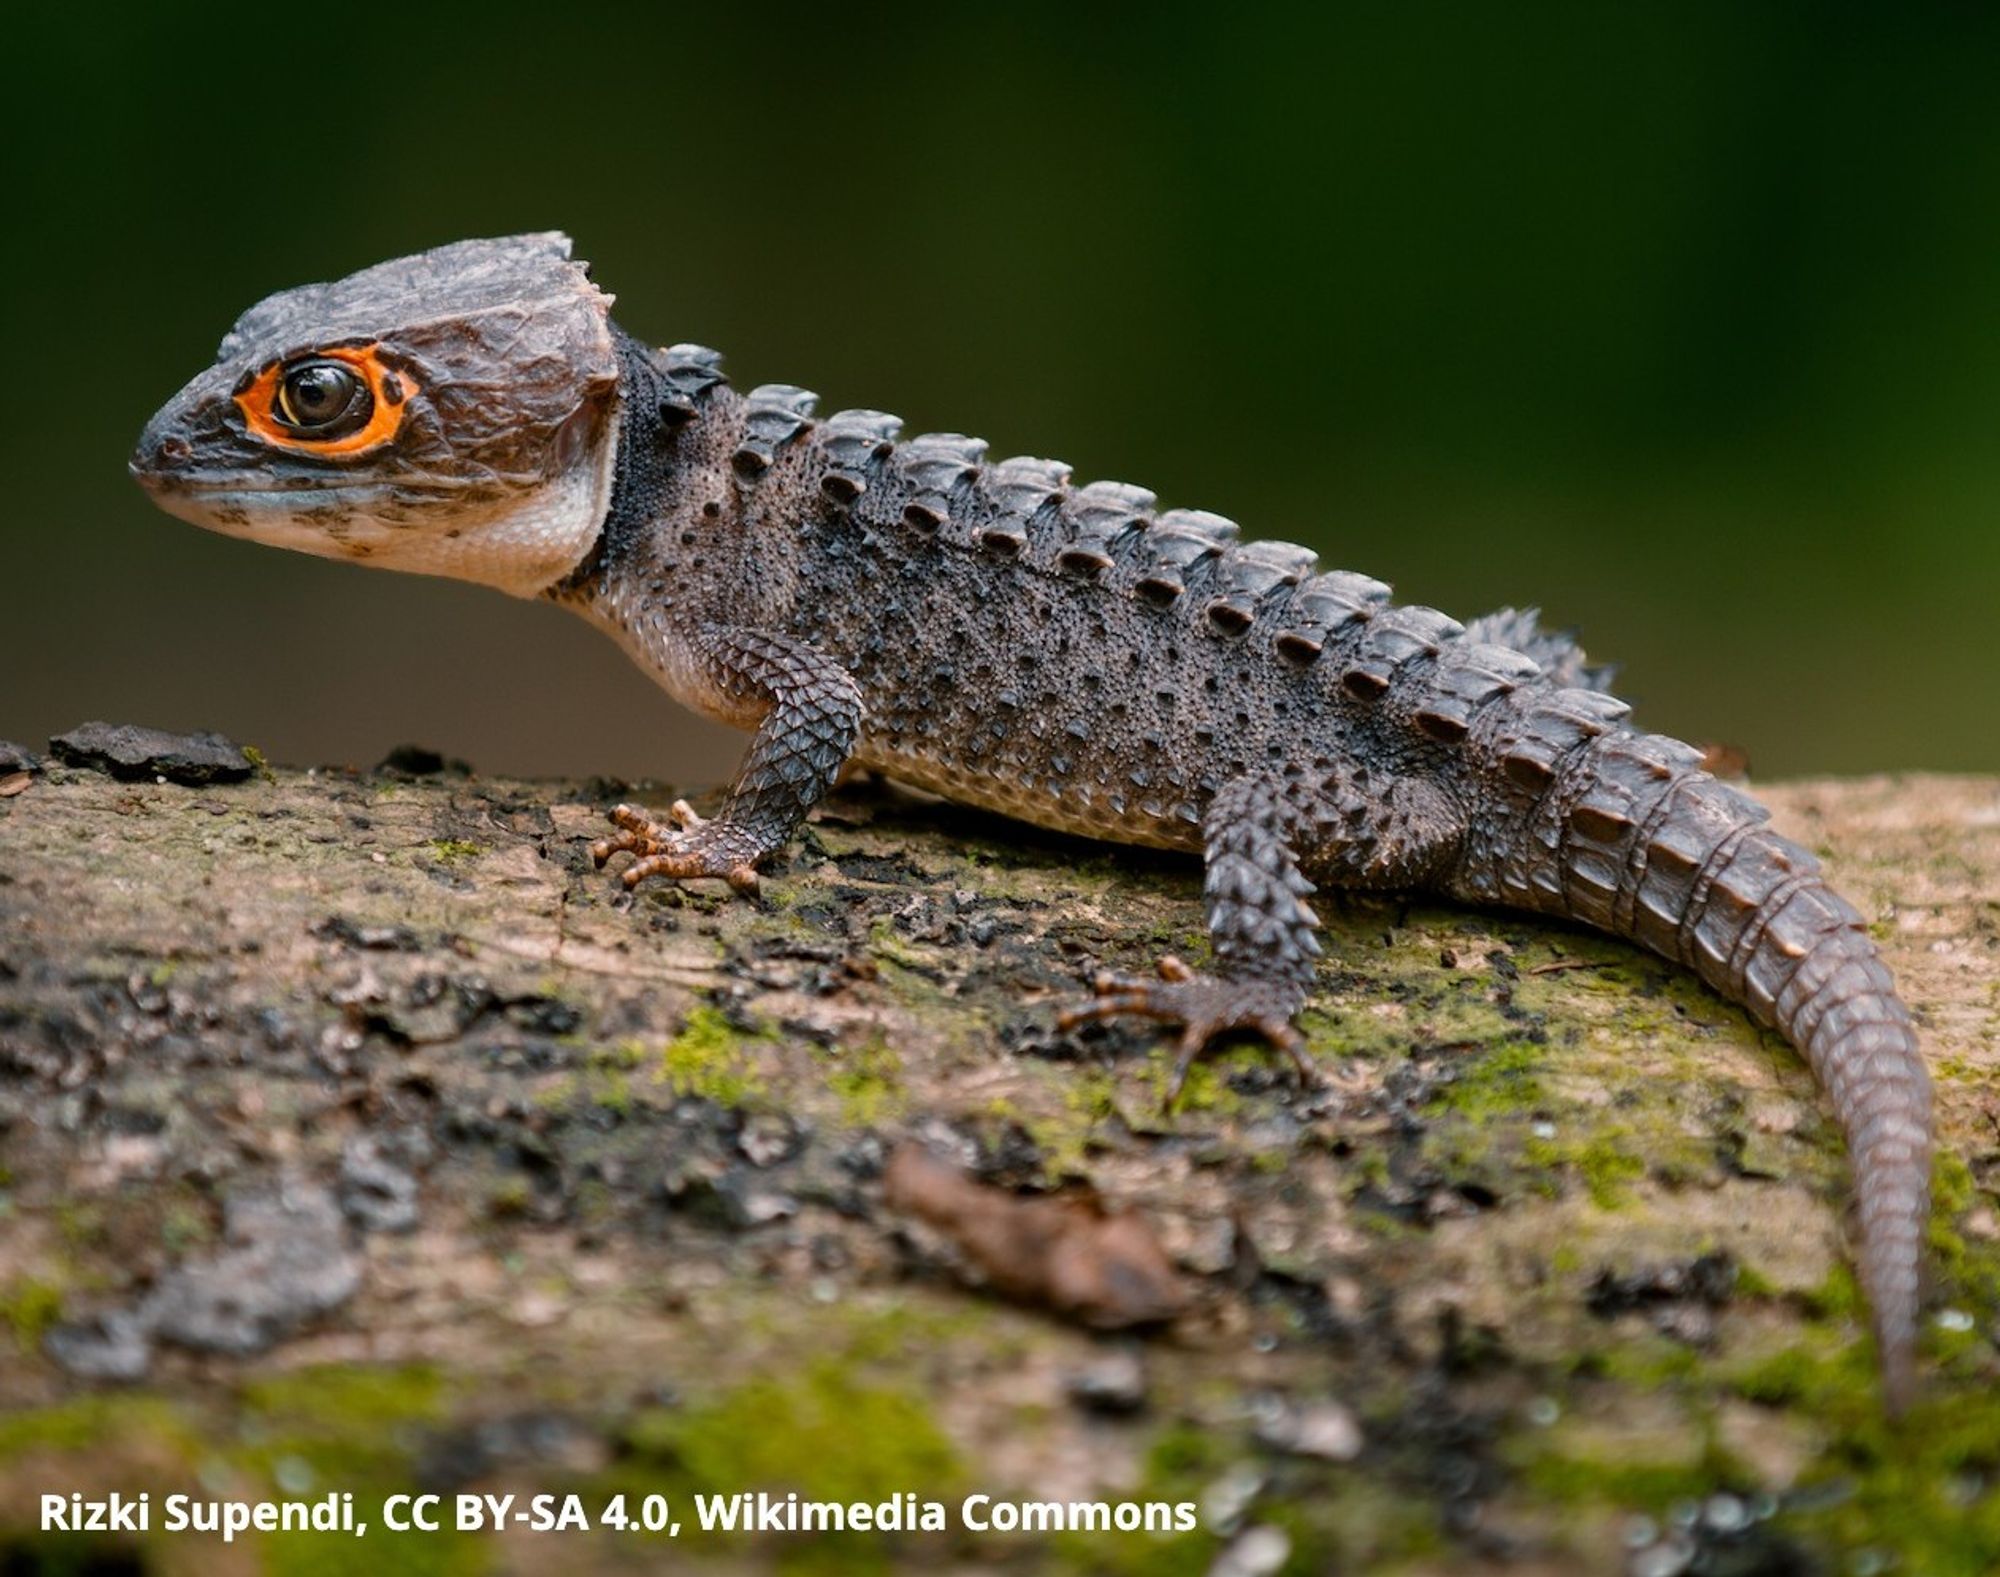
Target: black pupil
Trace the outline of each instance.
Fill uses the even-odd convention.
[[[357,385],[354,375],[344,368],[326,363],[316,363],[297,369],[287,378],[287,394],[291,412],[301,425],[312,426],[324,424],[339,416],[345,409]]]

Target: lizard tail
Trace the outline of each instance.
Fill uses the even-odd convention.
[[[1913,1022],[1858,913],[1825,883],[1811,854],[1758,824],[1742,826],[1710,858],[1678,926],[1681,954],[1708,982],[1799,1047],[1825,1091],[1848,1144],[1859,1228],[1859,1275],[1869,1304],[1888,1410],[1900,1414],[1913,1398],[1921,1257],[1930,1210],[1931,1088]]]
[[[1802,1050],[1825,1088],[1848,1141],[1855,1184],[1860,1237],[1859,1274],[1869,1301],[1887,1405],[1892,1415],[1904,1411],[1914,1396],[1920,1265],[1930,1206],[1931,1089],[1910,1016],[1896,994],[1887,970],[1863,932],[1853,928],[1828,934],[1799,965],[1776,1024]]]
[[[1859,1230],[1858,1273],[1869,1304],[1888,1410],[1902,1412],[1914,1395],[1920,1269],[1929,1213],[1932,1134],[1930,1083],[1913,1022],[1857,911],[1827,884],[1813,854],[1769,829],[1764,807],[1699,770],[1674,770],[1691,752],[1671,741],[1628,733],[1606,737],[1584,755],[1598,768],[1564,796],[1557,840],[1568,911],[1694,968],[1707,983],[1800,1049],[1824,1090],[1848,1144]]]
[[[1560,689],[1524,698],[1488,739],[1494,787],[1515,796],[1513,826],[1476,838],[1455,885],[1460,896],[1559,913],[1633,940],[1687,967],[1800,1049],[1826,1093],[1848,1144],[1859,1227],[1858,1274],[1870,1308],[1888,1410],[1901,1413],[1912,1399],[1922,1253],[1928,1223],[1932,1140],[1930,1082],[1910,1016],[1857,911],[1828,886],[1812,853],[1771,831],[1764,807],[1700,769],[1700,752],[1674,740],[1621,727],[1623,705],[1590,691]]]

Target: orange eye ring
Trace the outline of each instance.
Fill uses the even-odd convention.
[[[248,432],[262,442],[279,449],[326,458],[349,458],[369,452],[390,441],[399,429],[414,385],[408,372],[385,365],[377,344],[332,347],[270,363],[234,395]],[[358,375],[372,404],[366,421],[356,430],[320,439],[288,422],[284,381],[305,362],[339,362]]]

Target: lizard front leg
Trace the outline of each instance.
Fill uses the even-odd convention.
[[[1293,1021],[1305,1002],[1320,949],[1315,935],[1320,923],[1305,898],[1316,889],[1301,869],[1302,863],[1345,886],[1410,886],[1435,873],[1457,847],[1462,824],[1440,792],[1418,779],[1375,784],[1360,770],[1337,773],[1319,786],[1246,777],[1227,784],[1213,797],[1203,819],[1206,915],[1216,963],[1213,973],[1198,973],[1172,955],[1159,960],[1157,981],[1101,974],[1094,983],[1097,999],[1061,1013],[1062,1028],[1129,1014],[1183,1024],[1169,1100],[1177,1098],[1191,1067],[1217,1037],[1234,1030],[1255,1031],[1290,1057],[1304,1082],[1312,1075]]]
[[[654,875],[674,878],[719,877],[746,895],[758,891],[757,865],[789,840],[813,805],[828,791],[855,744],[864,713],[859,688],[845,670],[817,649],[795,639],[727,626],[702,626],[694,640],[708,679],[720,693],[744,708],[767,708],[718,816],[702,819],[682,800],[673,805],[671,826],[657,823],[636,807],[621,804],[611,814],[621,831],[593,845],[592,856],[600,867],[616,852],[638,856],[621,877],[628,888]]]

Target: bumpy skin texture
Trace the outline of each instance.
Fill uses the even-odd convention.
[[[815,420],[813,395],[786,384],[731,391],[712,352],[686,345],[653,352],[622,333],[561,235],[462,243],[272,298],[243,316],[217,356],[147,427],[132,469],[165,508],[215,530],[371,564],[468,578],[565,603],[613,634],[675,697],[757,736],[722,810],[711,822],[678,805],[668,827],[624,806],[597,857],[632,854],[625,878],[717,876],[746,891],[847,761],[1047,827],[1205,855],[1213,975],[1164,959],[1159,981],[1106,980],[1072,1021],[1129,1012],[1185,1023],[1181,1067],[1224,1030],[1254,1030],[1291,1049],[1317,950],[1311,884],[1427,890],[1584,921],[1679,961],[1803,1049],[1850,1142],[1859,1205],[1860,1259],[1891,1408],[1910,1399],[1931,1144],[1930,1088],[1912,1023],[1856,912],[1826,885],[1811,854],[1769,831],[1762,807],[1702,771],[1699,751],[1637,730],[1573,642],[1508,609],[1464,626],[1283,543],[1239,544],[1233,523],[1113,482],[1077,485],[1060,462],[987,459],[982,442],[949,433],[900,440],[895,418],[862,410]],[[388,437],[361,453],[266,442],[242,392],[356,342],[408,394]]]
[[[899,441],[894,419],[863,410],[814,421],[812,396],[786,385],[731,392],[713,354],[690,346],[652,353],[622,338],[627,429],[619,483],[599,550],[554,595],[610,629],[677,694],[724,720],[765,728],[718,824],[742,826],[741,849],[773,849],[833,775],[834,733],[817,719],[803,753],[819,768],[765,800],[772,727],[701,634],[718,618],[820,659],[852,682],[862,716],[851,759],[906,781],[1039,824],[1111,840],[1205,852],[1216,974],[1192,977],[1170,960],[1159,983],[1101,979],[1101,998],[1070,1021],[1126,1011],[1186,1022],[1182,1066],[1218,1030],[1256,1028],[1288,1047],[1316,953],[1309,884],[1421,889],[1581,920],[1676,959],[1800,1046],[1823,1083],[1853,1150],[1862,1256],[1890,1405],[1909,1400],[1930,1157],[1930,1093],[1913,1026],[1855,911],[1824,884],[1811,854],[1767,830],[1762,807],[1702,771],[1700,751],[1635,729],[1573,643],[1509,609],[1466,628],[1430,609],[1393,606],[1385,585],[1351,573],[1316,574],[1311,553],[1277,543],[1238,544],[1232,523],[1204,512],[1157,510],[1151,494],[1112,482],[1078,486],[1059,462],[987,459],[979,441],[948,434]]]

